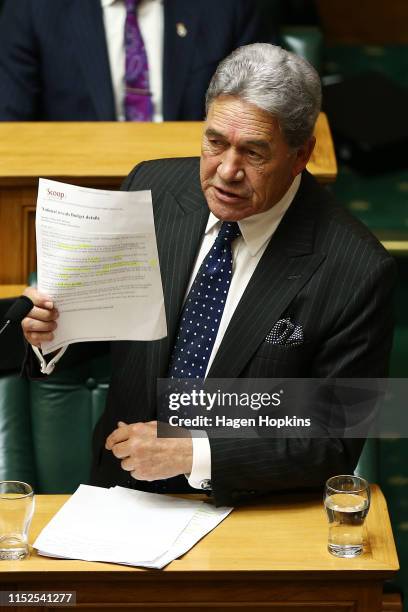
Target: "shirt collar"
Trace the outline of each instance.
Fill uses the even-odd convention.
[[[287,191],[278,203],[263,213],[255,214],[238,222],[242,236],[249,251],[251,256],[255,256],[265,243],[270,239],[293,200],[299,188],[302,175],[298,174]],[[210,213],[205,232],[207,234],[212,233],[215,227],[218,231],[222,222],[211,212]]]

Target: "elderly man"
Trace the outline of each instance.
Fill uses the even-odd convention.
[[[169,332],[167,339],[149,343],[117,343],[112,346],[113,372],[106,410],[95,431],[92,483],[107,486],[117,484],[155,491],[183,490],[187,480],[192,487],[211,488],[216,504],[236,504],[248,498],[278,489],[320,486],[331,474],[353,472],[361,449],[361,441],[341,439],[270,439],[246,440],[191,438],[164,439],[156,436],[156,380],[161,377],[191,378],[386,377],[392,336],[391,294],[394,277],[394,262],[371,233],[343,209],[334,204],[328,191],[318,185],[305,169],[314,147],[313,127],[320,108],[321,92],[318,75],[305,60],[272,45],[256,44],[238,49],[219,65],[208,90],[201,158],[150,161],[137,166],[123,184],[126,190],[151,189]],[[23,323],[26,339],[35,346],[52,337],[58,312],[50,300],[29,289],[36,306]]]

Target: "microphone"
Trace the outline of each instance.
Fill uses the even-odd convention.
[[[33,308],[34,304],[31,299],[26,296],[22,295],[14,301],[12,305],[5,314],[3,320],[6,322],[0,330],[0,334],[12,323],[20,323],[26,316],[30,311]]]

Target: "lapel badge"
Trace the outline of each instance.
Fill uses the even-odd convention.
[[[186,37],[188,32],[188,31],[184,23],[180,22],[177,22],[176,25],[176,31],[178,36],[182,38]]]

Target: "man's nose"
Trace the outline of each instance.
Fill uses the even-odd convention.
[[[241,157],[236,153],[231,150],[225,152],[217,169],[217,172],[221,179],[226,182],[237,181],[241,181],[244,177],[244,171],[242,167],[241,161]]]

